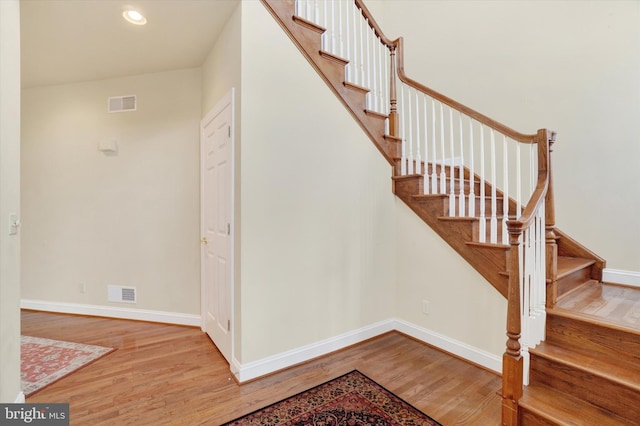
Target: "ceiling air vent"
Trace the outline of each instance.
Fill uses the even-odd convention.
[[[136,287],[129,287],[109,285],[108,288],[108,302],[114,302],[137,303],[136,298]]]
[[[112,97],[108,98],[108,112],[117,112],[136,111],[136,95],[130,95],[126,96]]]

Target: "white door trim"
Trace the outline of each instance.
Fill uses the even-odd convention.
[[[200,123],[200,199],[201,203],[200,210],[200,236],[204,235],[205,224],[203,212],[204,206],[202,202],[204,198],[204,163],[205,159],[204,150],[204,126],[215,117],[229,105],[231,106],[230,136],[231,150],[231,160],[230,192],[231,196],[230,231],[231,236],[230,245],[230,311],[231,323],[230,327],[231,343],[231,349],[230,360],[235,360],[235,311],[234,307],[235,303],[235,191],[235,88],[232,87],[203,118]],[[205,257],[204,251],[201,247],[201,329],[206,332],[205,328],[206,314],[206,280],[204,274],[204,267]]]

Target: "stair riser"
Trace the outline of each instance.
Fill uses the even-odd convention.
[[[531,382],[544,384],[562,392],[569,393],[594,405],[616,413],[624,413],[626,418],[640,421],[640,391],[627,387],[573,367],[567,363],[563,363],[548,359],[532,354],[531,359]]]
[[[450,180],[446,177],[444,192],[441,191],[441,180],[437,179],[436,189],[435,193],[448,195],[451,191],[450,184]],[[454,194],[459,198],[461,183],[457,178],[454,184]],[[466,194],[467,198],[470,191],[470,183],[465,180],[463,184],[464,186],[464,194]],[[424,194],[423,190],[424,186],[424,176],[420,175],[415,177],[418,178],[422,181],[420,188],[420,194]],[[474,184],[474,189],[475,193],[479,193],[480,184],[476,182]],[[431,180],[428,193],[433,193],[433,184]],[[395,176],[402,176],[399,170],[396,169]],[[489,207],[490,209],[490,202]],[[479,209],[479,203],[478,206]]]
[[[591,271],[591,266],[578,270],[574,272],[569,275],[558,280],[557,289],[557,293],[558,297],[568,293],[591,279],[592,272]]]
[[[600,354],[623,361],[640,364],[640,336],[623,331],[575,319],[549,314],[547,318],[546,329],[546,341],[551,343],[581,351]]]
[[[497,223],[496,234],[497,236],[495,244],[503,244],[502,238],[503,232],[502,219],[497,219]],[[490,218],[485,218],[485,242],[490,243],[491,241],[491,233],[492,233],[490,224],[491,220]],[[480,236],[481,232],[479,219],[478,221],[474,222],[474,228],[473,233],[474,237],[474,241],[480,241]],[[504,244],[508,244],[508,241]]]
[[[557,423],[549,421],[530,411],[521,407],[519,415],[519,425],[524,426],[557,426]]]
[[[433,172],[435,166],[435,171],[439,179],[442,169],[441,165],[434,165],[428,162],[428,173],[430,176]],[[397,174],[400,174],[402,169],[402,162],[401,158],[396,158],[394,164]],[[420,172],[416,168],[416,163],[414,163],[414,168],[413,173],[419,173],[424,174],[424,160],[420,164]],[[460,178],[460,171],[458,167],[454,168],[453,176],[456,178]],[[449,167],[445,165],[444,171],[447,178],[451,176],[451,171]],[[409,171],[409,163],[405,161],[405,166]]]

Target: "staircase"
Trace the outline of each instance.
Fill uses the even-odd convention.
[[[362,29],[347,9],[338,24],[329,24],[327,8],[318,11],[319,0],[261,0],[266,7],[359,124],[392,167],[392,191],[509,301],[507,335],[509,339],[503,362],[503,425],[640,425],[640,329],[612,322],[574,309],[586,296],[597,301],[597,291],[610,286],[600,283],[606,262],[555,227],[549,153],[556,135],[543,129],[532,135],[520,134],[405,77],[402,62],[402,39],[391,41],[384,36],[361,0],[353,0],[357,18],[363,18],[373,37],[388,48],[390,83],[386,85],[364,78],[353,77],[356,68],[333,49],[325,49],[329,25]],[[474,138],[491,137],[492,167],[496,162],[494,134],[503,135],[505,168],[511,155],[507,147],[507,139],[532,147],[532,190],[529,200],[522,201],[519,186],[516,192],[504,179],[499,186],[484,175],[484,159],[480,173],[474,165],[454,164],[454,133],[460,144],[458,152],[474,158]],[[434,139],[442,139],[438,149],[407,145],[412,133],[433,131]],[[434,118],[422,127],[411,123],[414,100],[415,116],[432,114]],[[468,122],[469,153],[464,151],[463,122]],[[522,286],[525,281],[541,281],[542,291]],[[391,94],[383,101],[371,100],[385,91]],[[523,369],[529,380],[529,385],[523,387]],[[400,100],[396,95],[396,84],[402,85]],[[436,138],[436,116],[441,124]],[[541,336],[535,338],[534,328],[540,328]],[[447,159],[444,153],[450,142],[451,148]],[[459,114],[459,130],[453,114]]]

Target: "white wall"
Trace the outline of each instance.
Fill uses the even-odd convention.
[[[168,72],[57,86],[36,87],[23,90],[22,181],[23,236],[22,255],[22,298],[27,299],[119,307],[193,314],[199,314],[199,122],[201,110],[201,69],[187,69]],[[138,287],[137,305],[107,303],[107,286],[111,284]],[[107,97],[137,94],[137,112],[107,113]],[[118,151],[115,156],[98,152],[99,140],[112,137],[118,139]],[[86,284],[86,293],[81,292],[81,284]]]
[[[396,0],[383,2],[368,0],[367,4],[388,37],[405,37],[407,75],[520,131],[530,133],[543,126],[558,131],[558,138],[553,155],[556,195],[557,226],[606,259],[608,268],[640,271],[640,252],[637,248],[640,226],[637,213],[640,209],[640,169],[637,165],[640,157],[640,27],[640,2],[614,0],[500,1],[424,1]]]
[[[242,271],[239,294],[241,298],[242,350],[240,362],[246,363],[335,336],[392,317],[394,301],[394,201],[391,194],[390,167],[337,99],[259,2],[242,2],[242,97],[241,184],[242,230],[241,243]]]
[[[438,334],[499,357],[504,353],[506,338],[506,299],[483,278],[459,255],[411,210],[401,201],[397,199],[396,208],[397,249],[396,272],[396,300],[395,313],[396,317]],[[422,311],[423,300],[429,303],[429,312],[426,316]]]
[[[21,390],[20,373],[20,320],[19,311],[20,289],[20,235],[10,235],[9,217],[12,213],[20,215],[20,49],[20,31],[19,2],[16,0],[0,1],[0,403],[12,403],[17,401]]]

